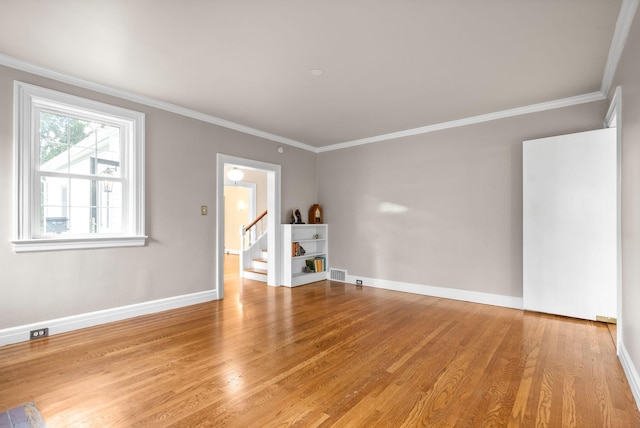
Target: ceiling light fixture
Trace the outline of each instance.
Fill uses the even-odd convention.
[[[244,177],[244,172],[236,167],[232,167],[234,168],[232,169],[227,172],[227,176],[229,180],[236,182],[240,180]]]
[[[312,76],[319,76],[323,74],[323,70],[319,69],[313,69],[309,71]]]

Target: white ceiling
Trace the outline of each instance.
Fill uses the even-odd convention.
[[[0,54],[77,78],[162,101],[311,146],[321,147],[600,91],[622,0],[321,0],[242,0],[1,0],[0,5]],[[312,76],[311,69],[323,69],[322,76]]]

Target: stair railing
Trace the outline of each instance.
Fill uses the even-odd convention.
[[[265,233],[267,229],[266,218],[268,210],[265,210],[246,226],[241,226],[240,234],[241,234],[241,246],[240,269],[241,276],[244,270],[244,266],[246,262],[245,257],[245,250],[252,247],[251,246],[255,243],[257,239]]]
[[[249,225],[241,227],[242,251],[246,247],[250,247],[256,241],[257,237],[261,236],[265,232],[266,228],[265,221],[268,211],[266,209],[252,221]]]

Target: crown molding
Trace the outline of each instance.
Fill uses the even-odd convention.
[[[601,87],[601,91],[604,95],[608,95],[614,78],[616,70],[624,48],[638,5],[639,0],[623,0],[611,44],[603,76]]]
[[[107,86],[72,76],[5,55],[0,53],[0,64],[9,67],[89,90],[116,97],[173,113],[254,136],[310,151],[316,152],[316,148],[298,141],[270,133],[220,118],[149,97]]]
[[[546,102],[480,115],[411,129],[336,144],[318,148],[318,152],[323,152],[336,150],[400,138],[454,128],[496,120],[554,109],[572,106],[607,99],[600,91],[587,94]]]
[[[320,147],[316,147],[285,137],[270,133],[163,101],[78,78],[5,55],[0,53],[0,65],[6,66],[79,87],[145,105],[257,137],[295,147],[315,153],[325,152],[438,131],[511,117],[582,104],[606,99],[619,60],[626,41],[630,26],[636,11],[639,0],[623,0],[603,79],[601,91],[486,114],[404,130]]]

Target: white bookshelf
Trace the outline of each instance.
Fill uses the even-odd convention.
[[[328,225],[324,224],[286,224],[282,225],[283,259],[283,274],[282,283],[284,286],[293,287],[318,281],[325,280],[328,274]],[[307,260],[314,260],[319,259],[323,260],[324,270],[322,271],[306,273],[303,270],[307,264]],[[295,242],[306,251],[304,255],[294,255]]]

